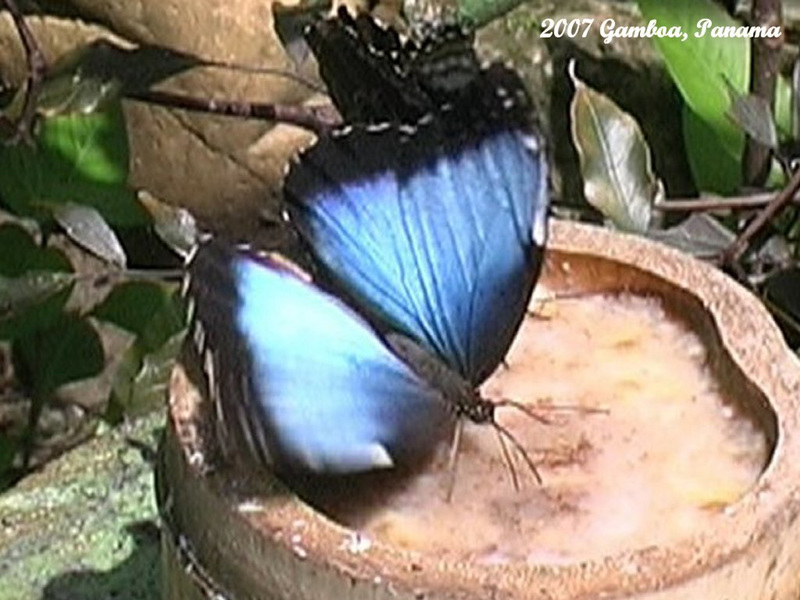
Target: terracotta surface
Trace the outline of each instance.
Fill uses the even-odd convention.
[[[669,547],[638,548],[599,560],[556,567],[514,563],[500,567],[439,560],[434,556],[402,551],[374,542],[367,547],[352,533],[315,513],[263,471],[254,480],[234,469],[206,468],[214,464],[201,398],[180,370],[175,371],[171,392],[171,423],[159,473],[162,512],[173,535],[164,537],[170,565],[166,598],[177,598],[191,588],[192,597],[207,597],[216,589],[231,598],[528,598],[570,599],[607,597],[660,599],[795,600],[800,592],[800,495],[798,471],[798,410],[794,402],[800,390],[800,364],[784,344],[778,330],[758,300],[715,269],[653,242],[582,225],[554,222],[544,279],[548,287],[568,291],[621,290],[662,296],[667,309],[688,322],[707,345],[712,370],[733,397],[750,411],[774,446],[772,459],[753,489],[738,502],[710,516],[707,525],[691,538]]]

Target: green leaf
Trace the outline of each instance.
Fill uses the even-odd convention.
[[[154,351],[159,348],[173,335],[184,328],[181,303],[175,294],[170,292],[166,286],[154,283],[136,281],[123,283],[115,287],[104,301],[93,310],[92,316],[99,319],[110,322],[137,335],[137,343],[144,354]]]
[[[112,224],[130,226],[146,223],[146,216],[136,201],[134,194],[127,186],[129,152],[125,125],[120,106],[114,103],[107,111],[87,115],[75,114],[44,119],[37,133],[37,143],[34,148],[24,144],[0,146],[0,187],[3,191],[3,200],[16,215],[33,217],[42,220],[50,218],[49,206],[71,202],[93,206]]]
[[[60,251],[53,248],[42,248],[37,245],[29,233],[20,226],[10,223],[0,225],[0,267],[0,274],[9,277],[19,277],[31,270],[64,271],[72,271],[71,265],[66,257]]]
[[[122,268],[126,266],[126,255],[116,235],[99,213],[91,207],[69,202],[55,207],[54,217],[72,240],[105,261]]]
[[[635,119],[621,109],[609,98],[587,86],[575,76],[573,61],[568,68],[575,87],[575,92],[570,109],[572,138],[579,155],[585,195],[588,201],[616,226],[624,230],[643,233],[650,228],[653,202],[664,195],[662,184],[653,173],[648,145]]]
[[[76,112],[86,114],[102,109],[118,99],[120,94],[133,93],[148,89],[154,84],[175,74],[206,63],[200,58],[163,47],[142,44],[134,48],[124,48],[106,40],[97,40],[71,52],[59,60],[47,73],[37,105],[38,113],[46,115],[62,115]]]
[[[686,149],[696,184],[700,189],[729,194],[741,183],[740,159],[744,144],[744,134],[727,115],[731,103],[728,92],[729,85],[740,94],[746,94],[749,86],[750,42],[746,37],[712,37],[710,29],[700,38],[697,25],[700,20],[708,19],[716,26],[741,26],[742,24],[728,15],[720,5],[710,0],[638,0],[645,21],[655,19],[660,27],[680,26],[687,38],[654,37],[654,43],[664,57],[667,68],[685,100],[688,110],[684,110],[684,131],[686,135]],[[721,161],[726,164],[716,165],[714,161]]]
[[[88,180],[108,184],[126,184],[128,175],[129,150],[124,118],[119,104],[115,104],[105,111],[88,115],[76,114],[45,119],[39,139],[43,146],[65,158],[74,168],[76,174],[84,177]]]
[[[729,115],[745,133],[758,143],[774,150],[778,148],[778,138],[776,125],[769,104],[764,98],[751,94],[742,95],[732,90],[732,100]]]
[[[45,399],[64,384],[94,376],[102,371],[104,364],[104,353],[98,334],[87,320],[74,315],[63,315],[63,317],[47,329],[37,331],[30,335],[16,339],[12,345],[12,352],[17,375],[24,385],[39,399]]]
[[[682,125],[687,157],[695,183],[699,189],[713,192],[722,195],[735,193],[741,185],[742,180],[741,165],[741,155],[744,145],[744,135],[732,147],[722,142],[713,128],[693,113],[689,107],[684,105]]]
[[[12,224],[0,225],[0,246],[3,250],[0,254],[0,275],[7,280],[23,280],[28,279],[28,284],[36,288],[32,278],[45,276],[46,272],[65,274],[72,271],[70,263],[60,251],[50,248],[40,248],[23,228]],[[0,339],[7,340],[31,334],[37,330],[49,327],[54,321],[60,318],[72,288],[70,284],[63,279],[56,283],[64,275],[53,275],[53,294],[47,294],[37,299],[30,296],[26,297],[21,287],[8,291],[13,296],[17,294],[17,298],[5,298],[12,303],[12,312],[0,317]],[[35,289],[30,290],[35,296]]]
[[[41,91],[37,100],[37,112],[46,117],[61,116],[71,114],[88,114],[101,110],[118,99],[121,88],[119,81],[92,68],[103,48],[112,45],[104,41],[97,41],[90,44],[79,47],[59,59],[57,63],[50,68],[42,84]]]
[[[126,282],[114,288],[105,301],[93,310],[94,317],[114,324],[135,334],[136,338],[123,357],[115,376],[106,417],[110,422],[118,422],[124,415],[152,405],[155,398],[162,403],[171,367],[185,332],[182,306],[178,294],[169,292],[167,286],[146,282]]]
[[[779,137],[785,139],[793,137],[792,128],[792,94],[790,81],[783,77],[778,77],[776,85],[775,110],[775,122],[778,129]]]
[[[740,22],[730,17],[721,6],[711,0],[637,0],[645,21],[655,19],[659,26],[667,27],[680,26],[687,36],[685,42],[681,38],[655,37],[654,42],[664,57],[667,68],[685,100],[696,115],[713,127],[720,137],[730,141],[741,135],[734,124],[727,119],[726,115],[730,102],[727,90],[728,83],[740,94],[748,92],[750,56],[750,39],[739,37],[712,37],[710,31],[699,37],[698,21],[709,19],[716,26],[742,26]]]

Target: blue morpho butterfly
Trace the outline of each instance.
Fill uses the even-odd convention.
[[[349,305],[304,281],[273,260],[215,242],[200,246],[187,271],[188,292],[194,300],[195,344],[201,349],[225,436],[244,443],[246,451],[275,469],[347,474],[400,464],[429,451],[440,439],[440,428],[462,414],[480,422],[494,422],[494,404],[481,398],[474,389],[500,364],[523,317],[541,264],[548,204],[545,161],[538,137],[527,128],[528,99],[514,72],[494,64],[445,93],[449,99],[438,110],[410,124],[411,110],[395,116],[401,123],[356,126],[320,140],[290,171],[285,190],[292,219],[320,266],[320,275]],[[362,118],[371,123],[381,115],[380,101],[362,104]],[[426,111],[437,98],[438,91],[419,105]]]
[[[202,355],[212,397],[216,398],[223,438],[276,470],[339,474],[365,471],[408,463],[431,451],[454,416],[466,416],[478,422],[493,422],[495,404],[481,398],[474,389],[499,365],[523,317],[541,263],[547,204],[545,161],[536,138],[515,129],[497,128],[454,151],[447,143],[438,144],[439,131],[429,122],[413,133],[404,127],[358,128],[321,141],[296,164],[286,183],[293,219],[325,270],[326,278],[350,304],[310,284],[280,262],[215,240],[199,247],[188,265],[186,286],[192,302],[193,338]],[[396,168],[374,168],[390,158]]]
[[[502,361],[525,314],[540,267],[545,243],[548,202],[546,162],[541,142],[528,122],[529,102],[521,82],[511,70],[495,64],[467,83],[469,102],[452,103],[412,124],[355,125],[318,141],[291,169],[284,185],[290,219],[318,265],[321,281],[363,314],[382,335],[390,349],[444,399],[456,416],[465,416],[476,422],[490,422],[519,448],[535,475],[536,469],[511,435],[494,422],[495,403],[480,397],[477,388]],[[360,419],[343,404],[343,418]],[[380,401],[396,402],[391,396]]]

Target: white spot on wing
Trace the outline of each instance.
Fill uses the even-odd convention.
[[[522,135],[522,141],[525,147],[529,150],[534,153],[538,153],[541,148],[541,143],[539,137],[536,135]]]
[[[368,133],[379,133],[390,129],[392,125],[388,122],[383,122],[375,124],[368,125],[366,129]]]
[[[214,363],[214,357],[213,353],[209,348],[204,353],[204,370],[207,378],[209,389],[216,390],[217,385],[216,381]]]
[[[370,456],[370,461],[374,468],[393,468],[394,463],[389,453],[384,446],[378,443],[370,444],[369,452]]]
[[[199,249],[199,244],[195,244],[188,252],[185,257],[184,264],[187,265],[191,263],[196,255]]]
[[[191,276],[187,272],[183,278],[181,284],[180,292],[182,297],[186,297],[188,293],[188,289],[191,283]]]
[[[193,298],[188,298],[186,305],[186,325],[190,324],[194,320],[196,308],[196,304]]]

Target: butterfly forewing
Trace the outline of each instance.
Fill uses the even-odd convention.
[[[454,145],[448,140],[439,140],[435,122],[406,139],[399,128],[377,131],[356,127],[346,135],[322,140],[291,170],[285,186],[292,219],[334,286],[377,322],[403,332],[426,344],[464,377],[476,385],[495,369],[507,350],[525,310],[540,264],[542,239],[535,239],[534,231],[542,232],[546,213],[546,168],[541,148],[535,148],[521,131],[500,128]]]

